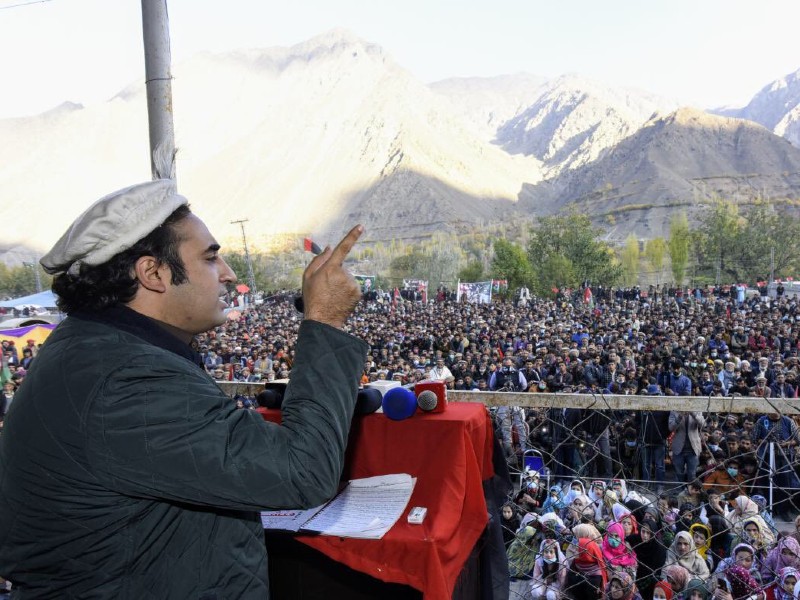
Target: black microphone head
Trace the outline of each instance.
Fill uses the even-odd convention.
[[[373,413],[381,407],[382,403],[382,395],[379,389],[372,388],[366,388],[358,391],[355,408],[355,414],[363,415]]]
[[[283,394],[274,389],[265,389],[259,393],[256,397],[257,402],[260,407],[271,409],[281,409],[283,398]]]
[[[266,382],[264,390],[258,394],[257,399],[259,406],[272,409],[280,409],[282,404],[287,385],[286,381],[281,381],[279,382]]]
[[[435,392],[431,390],[423,390],[417,398],[417,402],[421,410],[426,411],[430,411],[434,410],[437,406],[438,402],[438,398]]]
[[[296,310],[301,313],[304,313],[304,303],[302,295],[297,295],[294,299],[294,305]]]

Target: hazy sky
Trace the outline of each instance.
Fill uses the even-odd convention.
[[[238,48],[295,44],[334,27],[345,27],[364,39],[379,44],[401,65],[426,82],[454,76],[489,76],[522,71],[543,76],[577,73],[612,84],[639,88],[704,107],[745,104],[758,90],[773,80],[800,69],[800,45],[796,32],[800,17],[800,0],[625,0],[391,0],[213,0],[169,0],[173,63],[203,50],[222,51]],[[140,0],[0,0],[0,48],[3,88],[0,98],[0,117],[35,114],[67,100],[89,104],[105,100],[144,75]]]

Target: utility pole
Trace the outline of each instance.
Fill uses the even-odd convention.
[[[770,266],[770,275],[769,279],[768,284],[773,282],[775,278],[775,251],[774,247],[771,247]]]
[[[244,224],[249,220],[247,219],[240,219],[242,220],[231,221],[231,224],[238,224],[241,226],[245,258],[248,271],[248,278],[251,294],[255,295],[256,291],[256,286],[254,273],[246,239],[245,228]]]
[[[36,292],[38,293],[42,292],[42,285],[38,262],[23,262],[23,265],[32,269],[34,274],[35,280]]]
[[[153,179],[168,178],[175,179],[175,146],[171,81],[171,54],[167,0],[141,0],[144,48],[145,54],[145,77],[148,113],[151,169]]]

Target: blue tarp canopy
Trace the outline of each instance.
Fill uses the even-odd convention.
[[[39,306],[45,308],[56,308],[56,297],[51,290],[47,290],[42,292],[10,300],[0,301],[0,307],[7,308],[22,308],[27,305]]]

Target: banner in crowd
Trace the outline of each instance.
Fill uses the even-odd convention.
[[[427,303],[428,280],[412,279],[403,279],[403,289],[408,290],[413,290],[420,293],[422,297],[422,302]]]
[[[501,280],[492,280],[491,285],[492,283],[492,292],[497,294],[498,293],[504,292],[508,290],[508,281],[505,279]]]
[[[0,341],[13,341],[21,353],[21,348],[26,344],[27,340],[32,339],[37,344],[43,343],[44,341],[57,326],[54,324],[37,324],[24,327],[10,329],[0,330]]]
[[[359,284],[363,293],[365,294],[375,289],[375,283],[376,275],[361,275],[355,274],[354,277]]]
[[[490,303],[492,291],[492,280],[483,282],[467,283],[459,282],[457,292],[457,301],[461,302],[463,297],[466,297],[467,301],[471,303]]]

